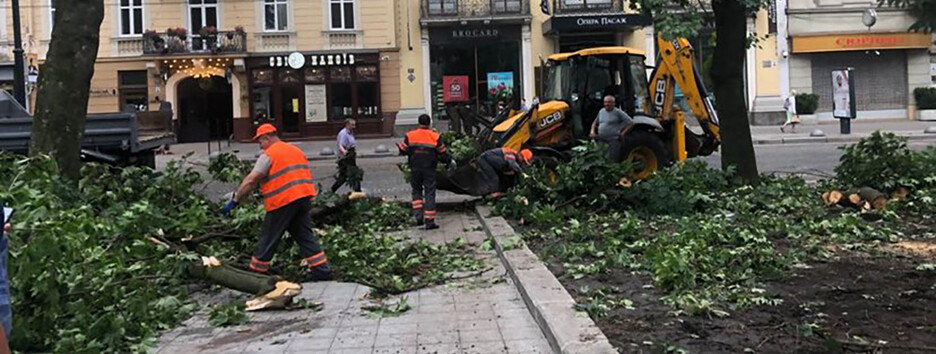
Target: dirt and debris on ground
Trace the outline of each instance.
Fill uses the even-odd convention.
[[[650,277],[625,269],[616,269],[592,279],[587,278],[576,280],[566,276],[560,260],[547,260],[548,266],[577,300],[582,301],[586,298],[577,289],[610,285],[620,288],[624,297],[633,301],[633,310],[614,309],[606,317],[593,318],[611,342],[624,353],[645,353],[676,352],[680,349],[693,353],[740,353],[744,352],[777,353],[936,353],[936,269],[926,266],[936,263],[936,241],[906,241],[883,246],[870,253],[840,250],[827,261],[815,261],[792,270],[786,277],[768,282],[765,289],[783,300],[778,306],[760,306],[731,312],[728,317],[674,315],[673,309],[661,301],[662,292],[653,289]],[[534,242],[530,246],[536,251],[544,245]]]

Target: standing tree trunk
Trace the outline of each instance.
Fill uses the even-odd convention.
[[[62,173],[77,180],[80,172],[80,150],[87,112],[90,84],[94,71],[94,64],[98,53],[100,28],[104,15],[104,0],[69,0],[56,3],[54,26],[47,56],[38,80],[38,85],[35,114],[31,136],[31,155],[49,154],[56,160]]]
[[[714,52],[714,64],[711,73],[716,101],[717,111],[721,120],[722,148],[722,167],[734,166],[742,179],[749,183],[756,182],[758,175],[756,160],[748,119],[748,113],[745,101],[745,89],[743,73],[747,38],[746,25],[748,10],[740,0],[713,0],[712,7],[716,24],[716,46]]]

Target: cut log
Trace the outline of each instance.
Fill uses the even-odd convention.
[[[844,207],[853,208],[861,208],[861,198],[859,194],[855,193],[842,194],[844,195],[838,200],[837,204]]]
[[[831,190],[826,192],[822,194],[822,199],[827,206],[838,204],[841,199],[842,199],[843,195],[840,191],[835,190]]]
[[[869,203],[871,207],[875,210],[880,210],[885,208],[887,203],[887,196],[879,191],[875,189],[868,187],[863,187],[858,190],[861,200]]]
[[[299,284],[286,281],[277,281],[274,290],[259,296],[246,302],[246,311],[255,311],[271,309],[278,309],[285,308],[291,302],[292,298],[300,294],[303,287]]]
[[[910,192],[908,188],[902,187],[898,187],[892,194],[891,198],[894,200],[899,201],[904,199],[908,196]]]
[[[207,267],[201,264],[201,263],[189,263],[188,270],[189,275],[195,278],[208,280],[220,285],[236,290],[256,295],[262,295],[274,290],[279,279],[275,277],[242,270],[225,264],[215,267]]]

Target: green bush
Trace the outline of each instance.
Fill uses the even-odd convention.
[[[886,192],[892,191],[899,187],[916,188],[933,185],[933,179],[936,174],[936,152],[931,148],[923,152],[916,152],[909,149],[906,143],[907,139],[891,133],[883,133],[877,130],[871,136],[861,139],[858,143],[844,147],[844,154],[840,159],[840,163],[835,170],[838,180],[845,188],[871,187]]]
[[[922,110],[929,109],[936,109],[936,87],[919,87],[914,90],[914,98],[917,104],[917,108]]]
[[[818,107],[819,101],[819,97],[817,94],[809,93],[800,93],[795,96],[796,108],[797,114],[803,114],[807,115],[815,113]]]

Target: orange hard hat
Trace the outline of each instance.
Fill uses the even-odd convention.
[[[267,134],[274,133],[278,130],[271,124],[267,123],[266,123],[259,126],[256,131],[256,135],[254,136],[253,140],[257,140],[260,137]]]
[[[532,162],[533,156],[533,154],[531,150],[527,149],[524,149],[520,151],[521,158],[522,157],[527,163]]]

